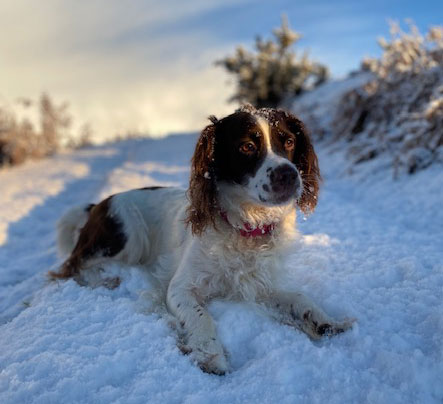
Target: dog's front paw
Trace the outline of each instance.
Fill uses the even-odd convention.
[[[333,336],[344,332],[347,330],[352,328],[352,325],[355,320],[345,320],[341,322],[335,322],[335,321],[323,323],[317,326],[316,328],[316,332],[320,337],[325,336]]]
[[[188,341],[188,343],[180,348],[183,352],[190,355],[190,356],[204,372],[219,375],[223,375],[229,371],[229,364],[223,346],[215,338],[204,341]]]
[[[342,333],[351,328],[356,319],[346,319],[340,322],[335,321],[331,319],[316,315],[316,313],[308,309],[303,315],[303,320],[302,327],[303,331],[309,335],[312,339],[316,340],[326,336],[327,337],[333,336]]]

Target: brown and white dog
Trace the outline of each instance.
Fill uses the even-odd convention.
[[[262,302],[268,306],[279,320],[300,329],[314,339],[339,333],[351,327],[352,321],[335,322],[304,295],[296,292],[282,290],[277,287],[277,272],[281,268],[280,259],[285,247],[296,235],[295,227],[296,205],[304,212],[311,212],[316,206],[320,177],[317,158],[309,137],[301,121],[283,110],[269,109],[256,109],[249,105],[222,119],[210,118],[212,123],[202,131],[193,156],[189,191],[173,188],[148,188],[129,191],[111,196],[100,203],[72,209],[63,216],[58,225],[58,243],[61,251],[69,255],[58,272],[50,273],[53,278],[81,278],[82,274],[108,260],[113,260],[126,264],[143,266],[158,279],[164,290],[168,309],[179,321],[185,333],[185,348],[202,369],[210,373],[223,374],[230,369],[224,349],[217,336],[214,322],[204,306],[213,298]]]

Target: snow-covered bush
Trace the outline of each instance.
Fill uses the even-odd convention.
[[[395,172],[404,171],[411,173],[428,166],[437,160],[441,160],[443,155],[443,27],[432,27],[424,37],[413,24],[409,22],[409,32],[403,31],[398,24],[391,23],[391,40],[380,39],[379,43],[384,51],[380,59],[367,59],[362,62],[362,70],[372,72],[373,78],[364,84],[345,93],[340,102],[330,128],[335,141],[342,138],[351,143],[349,154],[354,164],[369,160],[386,153],[391,157]]]
[[[235,77],[237,86],[236,92],[230,100],[242,103],[248,102],[257,107],[276,107],[282,105],[286,99],[299,95],[305,90],[316,86],[324,82],[328,76],[328,71],[325,66],[310,60],[306,52],[299,57],[291,48],[301,38],[300,34],[290,29],[287,19],[283,17],[281,27],[273,31],[276,40],[264,40],[258,35],[255,42],[256,52],[250,52],[241,46],[237,47],[235,55],[227,57],[215,63],[222,66]]]

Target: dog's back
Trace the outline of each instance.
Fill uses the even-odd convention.
[[[78,274],[82,269],[95,265],[107,258],[112,258],[130,265],[149,264],[154,262],[160,255],[169,253],[182,245],[186,232],[183,222],[185,217],[186,201],[184,190],[176,188],[167,188],[151,187],[115,194],[96,205],[91,204],[72,208],[63,215],[57,225],[57,242],[60,254],[69,256],[58,272],[52,272],[51,276],[58,278],[67,278]]]

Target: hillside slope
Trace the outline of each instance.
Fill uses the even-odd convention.
[[[259,308],[251,304],[216,301],[209,305],[222,341],[230,354],[233,372],[223,377],[204,374],[176,348],[176,337],[166,320],[154,312],[151,298],[142,291],[152,290],[146,275],[139,268],[106,268],[124,278],[117,290],[93,289],[78,286],[74,281],[48,283],[44,274],[61,261],[56,257],[54,225],[63,211],[75,204],[99,200],[108,194],[136,187],[161,184],[186,186],[190,158],[196,136],[176,136],[160,140],[140,140],[83,150],[0,172],[0,398],[1,403],[208,403],[280,402],[339,403],[347,402],[436,403],[443,401],[443,247],[443,179],[441,171],[436,166],[395,182],[381,173],[351,178],[341,176],[344,166],[342,153],[333,154],[319,146],[319,158],[325,180],[316,212],[305,221],[300,214],[298,225],[303,235],[286,262],[288,284],[309,294],[333,316],[358,318],[354,329],[340,336],[314,343],[301,333],[269,320]]]

